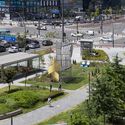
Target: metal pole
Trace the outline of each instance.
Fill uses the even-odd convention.
[[[101,34],[103,34],[103,25],[102,14],[101,17],[101,27],[100,25]]]
[[[90,99],[90,90],[91,92],[90,88],[91,90],[90,85],[91,77],[91,73],[89,71],[89,101]]]
[[[112,46],[114,49],[114,26],[112,22]]]
[[[62,12],[61,10],[62,16],[62,43],[64,43],[64,0],[62,0],[61,4]]]
[[[40,18],[39,16],[38,25],[38,35],[40,35]]]
[[[77,30],[77,34],[79,33],[78,28],[78,18],[77,20],[77,28],[76,26]],[[78,35],[77,36],[77,42],[78,40]]]
[[[24,22],[24,20],[20,14],[21,13],[15,12],[17,15],[18,13],[18,15],[22,21],[23,22],[24,30],[24,41],[26,45],[26,27],[26,26]],[[25,52],[26,50],[26,46],[25,47]]]
[[[39,14],[38,27],[38,34],[40,37],[40,0],[39,2]]]
[[[13,125],[13,117],[11,117],[11,125]]]
[[[103,34],[103,25],[102,12],[102,3],[100,3],[101,15],[101,27],[100,25],[101,34]]]

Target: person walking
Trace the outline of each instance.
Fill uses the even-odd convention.
[[[48,97],[48,101],[47,101],[49,105],[50,108],[51,106],[51,97]]]
[[[58,91],[61,91],[62,89],[62,85],[60,84],[59,83]]]

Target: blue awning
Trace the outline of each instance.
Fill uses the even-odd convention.
[[[50,11],[52,12],[50,13],[55,14],[59,14],[61,12],[59,10],[55,9]]]

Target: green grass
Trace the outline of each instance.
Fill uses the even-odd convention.
[[[62,88],[66,89],[73,90],[77,89],[88,83],[88,72],[94,70],[95,68],[96,67],[92,67],[84,68],[79,65],[81,64],[76,64],[78,65],[74,65],[73,64],[72,69],[65,70],[65,71],[61,73],[62,78],[63,76],[62,84]],[[44,75],[37,77],[33,79],[29,79],[27,82],[29,84],[31,84],[35,86],[45,86],[49,87],[50,85],[50,79],[48,75],[49,74],[44,74]],[[54,82],[53,83],[53,87],[58,87],[58,83]]]
[[[34,54],[38,54],[42,56],[46,54],[48,54],[52,52],[52,49],[50,47],[49,49],[36,51],[35,50]]]
[[[95,60],[104,61],[108,61],[109,59],[108,55],[102,50],[99,50],[93,49],[91,53],[89,50],[83,50],[82,55],[83,53],[82,58],[82,59],[87,60]],[[94,56],[94,54],[95,54],[95,55]]]
[[[49,119],[45,121],[38,124],[36,125],[51,125],[59,123],[68,123],[68,125],[72,125],[71,122],[71,118],[73,122],[74,121],[81,119],[79,118],[81,118],[84,123],[85,124],[74,124],[77,125],[87,125],[89,124],[89,120],[90,120],[88,115],[87,114],[86,108],[87,110],[86,100],[85,102],[80,104],[81,105],[78,105],[72,109],[65,112],[61,113],[60,114]],[[101,116],[97,119],[96,120],[97,120],[99,124],[94,123],[96,124],[94,125],[103,125],[102,122],[103,122],[103,118]],[[91,119],[92,121],[92,119],[95,120],[95,117],[96,116],[92,116]]]
[[[60,114],[49,119],[45,121],[38,124],[36,125],[49,125],[59,123],[64,123],[62,122],[67,123],[68,122],[71,116],[72,112],[77,112],[81,110],[82,109],[83,111],[84,105],[83,107],[84,104],[83,103],[79,105],[68,111],[60,113]]]
[[[50,93],[50,91],[48,89],[42,88],[24,87],[17,87],[13,86],[12,85],[10,93],[9,91],[8,93],[8,89],[7,87],[3,89],[0,89],[0,114],[6,113],[21,108],[23,109],[23,112],[28,112],[38,108],[46,104],[48,98],[50,95],[53,99],[53,101],[59,97],[60,96],[65,94],[63,92],[53,91]]]

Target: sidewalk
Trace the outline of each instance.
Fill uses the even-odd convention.
[[[69,94],[63,98],[59,100],[52,103],[52,106],[54,107],[50,107],[47,105],[38,109],[37,109],[25,114],[23,114],[13,118],[13,125],[34,125],[40,122],[42,122],[48,119],[61,113],[62,112],[66,111],[76,106],[81,103],[86,99],[88,95],[87,90],[88,92],[88,88],[87,87],[83,87],[81,88],[76,90]],[[11,121],[11,119],[0,120],[0,125],[10,125]]]

